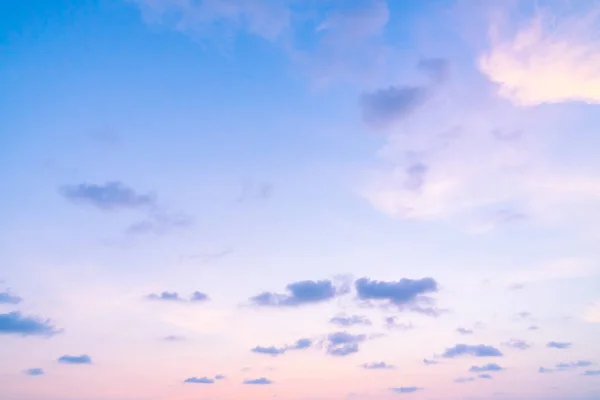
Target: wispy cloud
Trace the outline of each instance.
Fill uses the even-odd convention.
[[[409,387],[404,387],[390,388],[390,390],[396,393],[400,394],[404,394],[413,393],[424,389],[419,387],[413,386],[407,386]]]
[[[24,371],[25,374],[31,376],[40,376],[44,374],[45,373],[43,369],[41,368],[32,368],[30,369],[26,369],[28,370]]]
[[[191,377],[184,380],[184,383],[204,384],[213,384],[215,383],[215,379],[210,378],[206,377],[196,378],[198,377]]]
[[[475,381],[475,378],[469,377],[461,377],[454,380],[455,383],[464,383],[471,382]]]
[[[550,341],[552,342],[548,342],[546,346],[547,348],[562,349],[567,349],[572,347],[572,343],[568,342],[562,342]]]
[[[64,355],[58,358],[57,361],[62,364],[73,364],[77,365],[88,364],[92,364],[92,360],[90,356],[83,354],[81,355]]]
[[[439,362],[435,360],[427,359],[423,359],[423,362],[424,364],[429,366],[430,365],[434,365],[439,364]]]
[[[495,363],[489,363],[482,366],[472,366],[469,370],[469,372],[477,373],[490,372],[497,372],[502,371],[505,369],[499,365]]]
[[[477,345],[457,344],[455,346],[446,349],[442,355],[442,357],[447,358],[455,358],[461,356],[488,357],[502,357],[503,353],[495,347],[481,344]]]
[[[584,376],[600,376],[600,370],[588,370],[583,373]]]
[[[174,302],[188,302],[197,303],[209,301],[210,297],[206,294],[202,292],[196,291],[191,294],[189,298],[183,298],[176,292],[164,291],[160,293],[152,293],[145,296],[146,299],[155,301]]]
[[[385,328],[392,330],[404,331],[414,329],[414,327],[411,322],[407,323],[400,322],[398,317],[396,316],[389,316],[391,317],[386,317],[384,320],[384,324]]]
[[[517,339],[510,339],[509,341],[502,343],[504,346],[520,350],[526,350],[531,348],[532,346],[531,344],[523,340]]]
[[[147,194],[139,194],[133,189],[122,183],[117,181],[100,184],[94,184],[84,183],[73,185],[65,185],[60,188],[60,193],[67,199],[76,203],[88,204],[105,211],[112,211],[122,209],[131,209],[143,207],[147,207],[155,205],[155,199],[153,195]]]
[[[0,334],[10,334],[24,336],[52,336],[61,332],[62,331],[54,327],[49,319],[43,320],[38,317],[32,316],[25,316],[18,312],[11,312],[6,314],[0,314]]]
[[[393,365],[388,364],[384,362],[374,362],[370,363],[366,363],[362,365],[362,368],[367,369],[375,370],[386,369],[393,369],[397,368]]]
[[[340,314],[330,319],[330,323],[343,327],[348,327],[356,325],[370,326],[372,323],[367,317],[359,315],[352,315]]]
[[[261,378],[246,380],[243,381],[243,384],[248,385],[269,385],[275,383],[269,379],[265,378],[266,377],[261,377]]]
[[[460,327],[456,329],[456,332],[462,335],[471,335],[475,332],[471,329],[469,329]]]

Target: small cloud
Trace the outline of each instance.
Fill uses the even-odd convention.
[[[439,364],[439,362],[435,360],[425,359],[423,359],[423,363],[428,366],[430,365],[434,365]]]
[[[518,312],[520,313],[516,313],[513,317],[514,320],[518,321],[529,320],[533,320],[533,315],[529,312]]]
[[[474,333],[474,331],[473,330],[460,327],[456,329],[457,332],[462,335],[470,335]]]
[[[328,335],[327,340],[327,354],[340,357],[346,356],[355,353],[359,351],[359,344],[367,339],[366,335],[358,334],[356,335],[345,332],[336,332]]]
[[[255,305],[259,306],[282,307],[293,307],[324,302],[332,299],[337,296],[346,293],[337,289],[330,280],[315,281],[307,280],[289,284],[285,287],[288,293],[283,294],[279,293],[265,292],[251,298],[250,301]]]
[[[401,308],[406,308],[413,311],[427,314],[430,309],[421,307],[418,303],[430,303],[431,299],[425,296],[426,294],[438,292],[438,284],[433,278],[424,278],[415,280],[404,278],[398,281],[378,281],[367,278],[362,278],[355,281],[355,286],[358,299],[365,301],[382,301],[389,305]]]
[[[0,334],[11,334],[23,336],[44,336],[49,337],[62,332],[53,326],[52,325],[49,319],[43,320],[37,317],[28,317],[24,316],[19,312],[12,312],[5,314],[0,314]]]
[[[164,337],[163,336],[162,340],[172,342],[176,342],[188,340],[185,337],[176,335],[169,335]]]
[[[588,370],[583,373],[584,376],[600,376],[600,370]]]
[[[475,381],[475,378],[469,377],[462,377],[455,379],[454,382],[459,383],[465,383]]]
[[[184,301],[179,295],[177,292],[171,292],[163,291],[162,293],[158,294],[153,293],[146,296],[146,298],[150,300],[171,301]]]
[[[28,370],[24,371],[25,374],[31,376],[40,376],[44,374],[45,373],[43,369],[41,368],[32,368],[30,369],[26,369]]]
[[[417,69],[428,76],[433,82],[438,83],[442,83],[448,80],[450,73],[450,64],[448,60],[443,58],[424,58],[419,61],[417,65]]]
[[[384,362],[374,362],[370,363],[366,363],[362,365],[362,368],[367,369],[377,370],[382,369],[393,369],[397,368],[393,365],[388,364]]]
[[[373,324],[367,317],[358,315],[347,315],[341,314],[331,318],[329,322],[336,325],[343,327],[347,327],[355,325],[360,325],[369,326]]]
[[[214,384],[215,382],[215,380],[207,377],[203,377],[199,378],[195,377],[191,377],[184,380],[184,383],[204,384]]]
[[[412,386],[410,387],[406,387],[390,388],[390,390],[396,393],[402,394],[406,394],[411,393],[418,391],[423,390],[423,388]]]
[[[270,380],[264,377],[260,377],[262,378],[247,380],[243,381],[243,384],[248,385],[268,385],[273,384],[273,381]]]
[[[302,339],[297,340],[295,344],[291,346],[287,346],[288,351],[289,350],[301,350],[306,349],[312,346],[313,342],[311,339],[306,338],[302,338]]]
[[[554,372],[554,370],[542,367],[541,366],[538,370],[538,373],[549,373]]]
[[[360,99],[363,117],[365,123],[375,129],[384,129],[390,126],[394,123],[407,117],[423,105],[431,96],[431,90],[425,86],[392,86],[386,88],[380,89],[370,92],[363,93]]]
[[[207,301],[209,300],[209,296],[202,292],[196,291],[192,293],[190,300],[192,302],[202,302]]]
[[[548,342],[546,346],[547,348],[564,349],[568,349],[572,347],[572,343],[568,342],[560,342],[550,341],[552,342]]]
[[[251,348],[251,352],[275,356],[280,355],[285,353],[286,349],[285,347],[283,348],[278,348],[274,346],[265,347],[261,346],[258,346],[252,349]]]
[[[481,374],[477,376],[479,377],[477,378],[481,379],[485,379],[490,380],[494,378],[491,375],[487,374]]]
[[[517,339],[510,339],[509,341],[502,343],[505,346],[515,349],[522,350],[526,350],[531,348],[532,346],[531,344],[523,340]]]
[[[155,205],[155,200],[153,196],[146,194],[139,194],[134,190],[120,182],[108,182],[102,185],[84,183],[75,185],[68,185],[62,186],[59,190],[62,195],[67,199],[76,203],[85,203],[93,206],[105,211],[111,211],[121,209],[130,209],[151,206]]]
[[[64,364],[92,364],[92,360],[90,356],[83,354],[78,356],[68,355],[64,355],[58,358],[57,362]]]
[[[414,326],[410,323],[405,323],[399,322],[397,317],[393,316],[389,317],[385,317],[385,326],[387,329],[394,330],[406,331],[407,330],[414,329]]]
[[[177,230],[188,229],[194,225],[194,218],[191,216],[183,212],[172,212],[158,207],[154,207],[149,214],[147,218],[131,225],[126,229],[125,233],[129,235],[139,235],[152,234],[161,235]]]
[[[218,374],[220,375],[216,375],[214,379],[217,380],[222,380],[226,379],[226,376],[224,375]]]
[[[469,370],[469,372],[479,373],[488,372],[497,372],[502,371],[505,369],[495,363],[488,363],[488,364],[481,366],[472,366]]]
[[[528,327],[528,330],[533,331],[541,329],[539,327],[535,325],[532,325]]]
[[[447,358],[453,358],[465,355],[477,357],[502,357],[503,353],[499,350],[494,347],[481,344],[477,345],[457,344],[453,347],[449,348],[448,347],[442,355],[442,357]]]
[[[567,362],[560,363],[556,365],[556,369],[561,370],[568,370],[588,367],[594,365],[594,363],[590,361],[583,360],[579,360],[581,361]]]
[[[0,292],[0,304],[9,304],[13,305],[18,304],[23,301],[22,300],[19,296],[13,295],[8,292]]]

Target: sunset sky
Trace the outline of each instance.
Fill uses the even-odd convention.
[[[394,400],[599,400],[600,391],[600,0],[0,0],[0,400]]]

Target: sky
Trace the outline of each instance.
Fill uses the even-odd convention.
[[[28,0],[0,1],[0,399],[5,400],[188,400],[233,399],[595,400],[600,399],[600,84],[600,2],[593,0]]]

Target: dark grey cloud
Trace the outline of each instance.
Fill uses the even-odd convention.
[[[101,185],[84,183],[73,185],[68,185],[62,186],[59,190],[62,195],[67,199],[77,203],[88,204],[106,211],[112,210],[137,208],[151,206],[155,204],[155,197],[149,194],[140,194],[131,188],[120,182],[112,181]]]
[[[412,386],[410,387],[404,387],[390,388],[390,390],[396,393],[402,394],[406,394],[411,393],[418,391],[423,390],[423,388]]]
[[[407,323],[399,322],[398,317],[394,316],[384,318],[385,328],[392,330],[406,331],[407,330],[414,329],[414,327],[411,323]]]
[[[600,376],[600,370],[587,370],[581,375],[588,376]]]
[[[327,301],[332,299],[337,296],[345,293],[346,291],[338,290],[330,280],[324,280],[318,281],[306,280],[288,284],[286,288],[287,293],[282,293],[264,292],[249,299],[253,304],[259,306],[282,307],[294,307],[309,304],[313,304]]]
[[[417,65],[417,69],[428,76],[434,83],[442,83],[448,80],[450,76],[450,64],[448,60],[443,58],[424,58],[419,61]]]
[[[194,291],[191,296],[190,301],[195,302],[202,302],[207,301],[209,300],[209,296],[205,293],[198,291]]]
[[[343,327],[347,327],[355,325],[359,325],[368,326],[372,325],[372,323],[367,317],[358,315],[348,315],[342,314],[331,318],[329,322],[336,325]]]
[[[44,374],[45,373],[43,369],[41,368],[32,368],[30,369],[26,369],[28,370],[24,371],[25,374],[31,376],[40,376]]]
[[[438,284],[433,278],[411,279],[404,278],[398,281],[378,281],[367,278],[362,278],[355,281],[355,286],[358,299],[368,302],[383,302],[384,305],[390,305],[396,307],[430,315],[435,314],[435,309],[428,307],[423,307],[420,303],[430,304],[433,300],[425,295],[430,293],[434,293],[438,291]]]
[[[359,344],[363,342],[367,339],[367,336],[363,334],[352,334],[345,332],[336,332],[328,335],[326,341],[326,350],[328,355],[341,357],[350,355],[359,351]]]
[[[0,314],[0,334],[11,334],[23,336],[44,336],[48,337],[59,333],[62,331],[55,328],[51,323],[49,319],[43,320],[34,316],[24,316],[19,312],[12,312],[4,314]]]
[[[456,329],[457,332],[462,335],[470,335],[474,333],[474,331],[470,329],[460,327]]]
[[[532,346],[531,344],[523,340],[517,339],[510,339],[509,341],[502,343],[504,346],[520,350],[526,350],[531,348]]]
[[[457,344],[455,346],[446,349],[442,356],[442,357],[447,358],[453,358],[461,356],[488,357],[502,357],[503,353],[495,347],[481,344],[477,345]]]
[[[497,372],[502,371],[505,369],[499,365],[495,363],[489,363],[482,366],[472,366],[469,370],[469,372],[477,373],[490,372]]]
[[[362,365],[362,368],[367,369],[375,370],[386,369],[393,369],[397,368],[393,365],[388,364],[384,362],[374,362],[370,363],[366,363]]]
[[[471,382],[475,381],[475,378],[469,377],[461,377],[456,379],[455,378],[454,382],[459,383],[464,383]]]
[[[283,348],[278,348],[274,346],[265,347],[261,346],[257,346],[250,350],[252,352],[260,354],[263,354],[275,356],[280,355],[285,353],[287,349],[285,347]]]
[[[70,355],[64,355],[58,358],[57,362],[64,364],[92,364],[92,360],[90,356],[83,354],[81,355],[76,355],[78,356]]]
[[[8,292],[0,292],[0,304],[10,304],[14,305],[15,304],[19,304],[22,300],[23,299],[18,296],[14,295]]]
[[[548,342],[546,346],[547,348],[564,349],[568,349],[572,347],[572,343],[568,342],[562,342],[550,341],[552,342]]]
[[[380,89],[370,92],[363,93],[360,98],[360,104],[362,109],[363,119],[367,125],[375,129],[384,129],[396,122],[405,118],[426,103],[431,96],[432,90],[426,86],[392,86],[386,88]]]
[[[273,384],[273,381],[270,380],[264,377],[262,377],[260,378],[248,380],[243,381],[243,384],[250,385],[266,385]]]
[[[204,384],[213,384],[215,383],[215,379],[210,378],[206,377],[196,378],[198,377],[191,377],[184,380],[184,383]]]
[[[480,379],[486,379],[490,380],[494,377],[489,374],[479,374],[478,377]]]
[[[438,361],[434,360],[427,359],[423,359],[423,362],[424,364],[429,366],[430,365],[435,365],[439,363]]]

